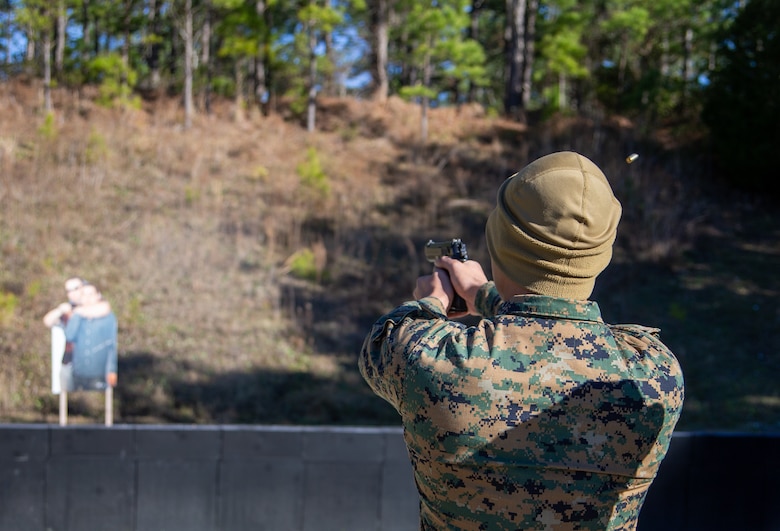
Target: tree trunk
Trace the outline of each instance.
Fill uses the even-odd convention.
[[[96,57],[100,55],[100,19],[98,15],[95,15],[92,22],[93,32],[92,39],[93,53],[93,57]]]
[[[267,94],[268,90],[266,76],[266,54],[267,46],[265,33],[266,35],[269,28],[265,27],[263,35],[258,44],[258,49],[255,58],[255,87],[254,91],[256,104],[261,110],[267,99]],[[255,9],[259,19],[264,21],[266,13],[266,4],[264,0],[257,0]]]
[[[131,30],[130,26],[132,14],[132,1],[126,1],[125,8],[122,24],[123,28],[123,40],[121,48],[121,55],[123,67],[121,77],[121,93],[123,96],[130,93],[129,84],[127,77],[127,73],[130,65],[129,56],[131,34]]]
[[[63,70],[66,39],[65,35],[67,22],[67,15],[65,7],[64,0],[59,0],[57,10],[57,40],[55,56],[55,69],[58,78],[61,78]]]
[[[203,106],[206,114],[210,114],[211,110],[211,83],[213,72],[213,67],[211,57],[211,48],[212,32],[211,19],[212,15],[211,2],[207,0],[204,4],[205,14],[201,39],[201,63],[205,69],[206,79],[203,90]]]
[[[244,87],[244,68],[245,58],[237,58],[235,66],[235,88],[234,107],[235,105],[234,114],[234,121],[241,122],[244,118],[244,101],[243,97]]]
[[[91,46],[90,21],[89,14],[89,0],[84,0],[81,7],[83,24],[81,29],[82,35],[82,44],[78,52],[84,59],[80,63],[80,69],[82,74],[86,79],[87,75],[89,57],[89,53]]]
[[[423,146],[427,143],[428,133],[428,111],[430,103],[427,94],[422,97],[421,106],[421,142]],[[430,55],[426,55],[423,68],[423,85],[426,89],[430,88],[432,73],[432,68]]]
[[[524,63],[526,52],[525,18],[526,12],[526,0],[507,0],[507,80],[505,102],[505,114],[509,117],[521,122],[525,123],[525,111],[523,103]]]
[[[26,65],[25,69],[28,73],[32,74],[34,70],[33,66],[34,64],[36,43],[33,30],[28,27],[26,32],[27,40],[25,54],[25,61]]]
[[[147,17],[149,30],[153,38],[151,43],[147,45],[145,56],[146,62],[149,69],[149,75],[148,88],[155,92],[158,90],[161,82],[160,65],[160,58],[161,46],[157,41],[157,35],[159,27],[160,9],[159,1],[154,0],[150,0]]]
[[[684,51],[683,66],[683,71],[682,75],[683,79],[683,99],[688,95],[688,84],[694,68],[693,63],[693,30],[689,27],[685,29],[683,47]]]
[[[9,66],[11,62],[11,39],[4,39],[5,43],[4,64]],[[11,16],[3,16],[2,26],[0,26],[0,32],[4,35],[10,34],[11,20]]]
[[[521,97],[523,109],[525,112],[529,107],[532,90],[532,79],[536,37],[535,30],[536,17],[538,9],[538,0],[528,0],[525,21],[525,43],[523,56],[522,75],[522,93]]]
[[[322,80],[322,92],[328,96],[336,96],[338,93],[339,80],[338,82],[338,72],[336,66],[335,50],[334,48],[332,30],[328,30],[327,28],[323,28],[322,33],[322,43],[324,47],[324,53],[327,63],[324,74]],[[333,9],[334,0],[324,0],[323,4],[326,9]]]
[[[388,4],[390,0],[375,0],[372,12],[372,28],[375,39],[373,45],[372,53],[371,70],[373,81],[373,90],[372,99],[383,104],[387,99],[389,91],[389,83],[387,69],[388,64],[389,26],[389,8]]]
[[[470,16],[469,37],[474,40],[479,40],[479,15],[481,10],[485,3],[485,0],[472,0]],[[472,104],[476,99],[477,95],[476,90],[477,88],[475,84],[470,82],[468,90],[467,101]]]
[[[625,85],[626,71],[628,67],[628,54],[626,51],[628,47],[628,37],[626,34],[622,39],[622,43],[618,63],[618,74],[617,91],[618,100],[615,107],[619,110],[622,108],[622,103]]]
[[[309,61],[308,99],[307,112],[307,132],[314,132],[316,125],[316,75],[317,71],[316,66],[316,57],[315,53],[317,41],[314,29],[310,25],[309,30],[309,46],[310,50]]]
[[[192,0],[186,0],[185,5],[185,53],[184,61],[185,65],[184,80],[184,100],[185,120],[184,125],[185,129],[189,129],[192,124],[192,117],[194,113],[193,96],[193,23]]]
[[[660,60],[660,74],[663,82],[669,75],[670,70],[669,63],[669,45],[668,34],[664,31],[661,47],[662,52]]]
[[[567,95],[566,75],[561,71],[558,75],[558,109],[563,110],[568,106]]]
[[[44,67],[44,81],[43,85],[44,105],[44,109],[47,114],[51,112],[53,108],[51,96],[51,79],[52,63],[51,59],[52,45],[52,38],[51,33],[48,29],[43,32],[42,40]]]
[[[331,68],[332,68],[330,76],[324,78],[324,93],[332,97],[338,95],[338,88],[339,84],[338,77],[338,73],[336,69],[336,64],[332,34],[332,32],[328,31],[323,34],[323,40],[325,48],[325,55]]]

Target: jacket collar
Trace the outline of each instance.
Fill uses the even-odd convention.
[[[502,303],[499,313],[504,314],[520,315],[531,317],[549,318],[603,322],[599,305],[594,301],[558,298],[534,294],[516,296],[509,300]]]

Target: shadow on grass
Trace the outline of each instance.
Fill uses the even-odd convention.
[[[641,263],[611,265],[599,280],[594,297],[600,304],[605,320],[612,323],[633,322],[661,329],[661,338],[679,358],[686,381],[686,400],[678,430],[724,430],[770,432],[780,431],[780,332],[780,284],[776,272],[780,270],[780,235],[773,217],[757,214],[746,222],[733,224],[731,233],[714,230],[700,237],[693,250],[670,266]]]
[[[680,359],[686,381],[686,401],[678,430],[780,431],[780,357],[780,281],[775,273],[780,270],[780,230],[775,216],[762,211],[754,211],[735,219],[710,220],[689,251],[664,264],[617,259],[599,278],[592,298],[599,302],[605,320],[610,323],[636,323],[661,329],[661,338]],[[356,357],[363,336],[376,318],[410,296],[414,280],[426,267],[421,249],[425,239],[423,234],[403,243],[391,235],[373,231],[374,236],[364,256],[355,257],[375,267],[362,283],[354,286],[354,279],[333,278],[327,288],[315,292],[299,287],[290,292],[290,296],[308,303],[312,309],[311,322],[301,323],[316,353],[351,353]],[[367,415],[354,408],[335,416],[356,424],[374,424],[381,418],[396,423],[393,412],[379,417],[370,409]],[[460,225],[463,237],[478,248],[483,237],[472,227]],[[489,272],[489,265],[480,252],[480,260]],[[360,379],[357,386],[368,391]]]
[[[162,360],[159,356],[146,352],[129,352],[121,358],[119,370],[123,380],[116,393],[118,404],[118,422],[131,423],[301,424],[329,424],[333,425],[360,424],[391,425],[399,423],[397,415],[388,404],[373,395],[362,382],[352,383],[338,379],[321,378],[305,372],[260,370],[209,374],[209,370],[190,361],[173,363]]]
[[[678,430],[710,430],[780,432],[780,306],[780,281],[775,273],[780,270],[780,232],[775,215],[755,213],[734,223],[730,219],[701,234],[689,252],[667,264],[616,260],[598,280],[593,299],[599,302],[607,323],[637,323],[661,329],[661,337],[681,361],[686,381],[686,400]],[[357,353],[373,320],[410,296],[415,278],[427,268],[421,249],[428,234],[419,234],[403,239],[372,226],[343,238],[353,243],[363,238],[366,244],[350,250],[350,259],[365,266],[365,271],[338,271],[319,286],[294,283],[284,289],[282,307],[309,308],[295,316],[295,326],[305,338],[312,355],[333,357],[340,366],[334,377],[320,376],[297,369],[218,373],[195,361],[166,358],[163,353],[139,351],[123,353],[120,359],[117,422],[398,425],[400,419],[390,406],[373,394],[357,372]],[[479,250],[483,239],[474,227],[453,225],[458,234]],[[479,260],[489,270],[480,250]]]

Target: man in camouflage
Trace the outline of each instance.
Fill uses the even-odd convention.
[[[635,325],[612,326],[603,322],[597,303],[589,300],[597,275],[610,263],[621,207],[601,170],[589,159],[570,151],[542,157],[505,181],[498,192],[497,204],[485,227],[494,280],[489,282],[478,262],[438,258],[433,274],[418,278],[413,300],[403,304],[377,321],[364,342],[359,361],[360,371],[373,390],[399,410],[420,499],[421,529],[428,530],[574,530],[635,529],[642,503],[664,457],[683,403],[683,378],[676,358],[658,338],[658,330]],[[452,320],[448,310],[456,292],[467,301],[468,313],[483,318],[474,327]]]

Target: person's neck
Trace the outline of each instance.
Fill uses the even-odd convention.
[[[510,300],[515,297],[518,296],[533,294],[533,292],[526,288],[510,281],[511,282],[500,283],[496,283],[496,287],[500,295],[503,300]]]
[[[532,292],[527,288],[510,279],[500,268],[493,267],[493,272],[494,282],[499,294],[503,300],[509,300],[515,296],[531,294]]]
[[[534,292],[522,287],[518,289],[509,290],[511,294],[507,297],[502,294],[502,298],[505,300],[509,300],[515,297],[533,294]]]

